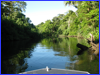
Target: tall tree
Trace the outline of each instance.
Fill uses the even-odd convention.
[[[6,13],[4,14],[9,15],[16,11],[20,12],[25,11],[26,6],[26,2],[22,1],[1,1],[1,11],[2,13],[0,14]]]

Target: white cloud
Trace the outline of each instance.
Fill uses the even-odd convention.
[[[36,25],[41,24],[39,23],[44,22],[49,19],[49,20],[53,20],[51,19],[59,14],[63,14],[69,10],[63,9],[61,10],[57,10],[45,11],[37,12],[25,13],[26,17],[29,17],[33,24]]]

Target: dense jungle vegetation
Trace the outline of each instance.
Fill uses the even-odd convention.
[[[36,39],[40,38],[40,36],[34,24],[32,24],[30,18],[27,17],[21,12],[25,11],[26,3],[23,1],[1,1],[1,29],[2,27],[1,32],[1,40],[19,40],[32,39]]]
[[[66,5],[73,6],[78,9],[76,12],[74,12],[71,10],[70,9],[67,13],[66,11],[66,14],[57,14],[59,15],[52,18],[54,19],[45,21],[45,23],[43,23],[43,22],[36,26],[36,27],[39,31],[39,33],[40,33],[45,37],[50,37],[50,36],[54,37],[58,37],[58,35],[73,36],[81,37],[90,38],[90,34],[89,36],[90,33],[93,34],[95,41],[97,41],[98,43],[99,39],[99,1],[64,1],[65,7]]]
[[[15,40],[32,39],[37,39],[41,37],[58,37],[58,35],[73,36],[75,36],[89,38],[89,33],[93,34],[94,37],[96,41],[99,41],[99,1],[64,1],[65,7],[66,5],[73,6],[78,9],[76,12],[74,12],[71,10],[70,10],[64,14],[58,14],[58,16],[53,17],[53,19],[52,20],[48,20],[43,23],[43,22],[36,26],[33,24],[31,22],[30,18],[27,17],[21,12],[25,11],[26,6],[27,4],[23,1],[1,1],[1,33],[1,40]]]

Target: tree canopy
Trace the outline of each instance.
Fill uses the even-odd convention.
[[[42,35],[44,35],[49,34],[45,37],[49,36],[50,37],[55,36],[57,37],[59,35],[76,36],[80,37],[82,36],[88,38],[89,38],[89,33],[92,33],[94,36],[96,41],[97,40],[99,39],[99,1],[64,1],[65,6],[67,5],[76,7],[78,10],[75,12],[74,12],[71,10],[70,9],[67,13],[66,11],[67,14],[58,14],[58,16],[53,17],[53,18],[50,23],[49,21],[47,24],[47,22],[39,24],[37,27],[40,32],[44,34]],[[45,31],[45,34],[44,33]],[[49,35],[50,34],[52,35]]]
[[[72,36],[76,36],[80,37],[82,36],[88,38],[89,38],[89,33],[92,33],[94,36],[96,41],[97,40],[99,39],[99,1],[64,1],[65,6],[67,5],[76,7],[77,9],[77,11],[75,12],[71,10],[70,10],[64,14],[59,14],[56,16],[51,19],[53,20],[48,20],[43,23],[43,22],[36,26],[33,24],[31,22],[30,18],[27,17],[21,12],[25,11],[26,5],[27,5],[26,2],[22,1],[1,1],[1,15],[2,15],[1,19],[2,35],[2,39],[13,39],[15,36],[17,39],[30,38],[30,37],[33,38],[33,37],[35,38],[41,35],[43,37],[58,37],[60,35]],[[8,34],[9,38],[6,37]]]
[[[35,26],[36,25],[32,24],[30,18],[27,17],[21,12],[25,11],[26,6],[26,2],[22,1],[1,1],[1,28],[2,28],[1,32],[2,36],[1,35],[1,40],[21,40],[28,39],[32,38],[35,39],[40,37],[38,33],[38,31]]]

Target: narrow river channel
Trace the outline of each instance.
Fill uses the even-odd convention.
[[[1,73],[4,74],[16,74],[27,71],[35,70],[39,69],[44,68],[47,66],[50,68],[52,68],[67,69],[74,70],[87,71],[92,74],[99,74],[99,59],[93,55],[90,54],[87,50],[83,52],[82,53],[77,55],[78,51],[81,50],[77,47],[77,43],[79,43],[89,47],[89,45],[86,41],[85,39],[69,38],[52,38],[54,39],[48,38],[48,39],[44,39],[38,42],[35,42],[31,40],[25,41],[8,42],[2,42],[1,45]]]

